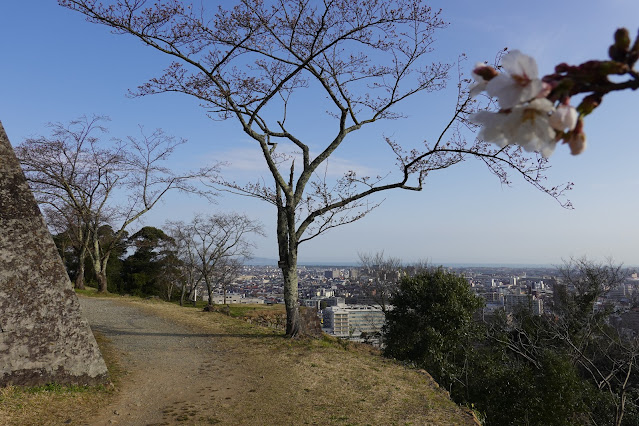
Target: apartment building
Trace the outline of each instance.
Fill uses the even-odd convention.
[[[380,332],[385,320],[385,316],[379,305],[347,305],[345,306],[332,306],[325,309],[323,314],[324,328],[330,334],[340,337],[359,337],[364,333],[371,335]]]

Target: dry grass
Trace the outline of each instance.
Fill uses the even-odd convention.
[[[0,388],[0,424],[22,426],[39,425],[79,424],[83,419],[90,418],[91,414],[109,402],[115,395],[117,387],[124,373],[121,369],[118,360],[118,354],[105,338],[97,334],[95,336],[109,370],[112,383],[106,386],[66,386],[52,385],[30,388],[11,386],[4,388]]]
[[[430,424],[434,425],[475,424],[472,415],[452,402],[427,373],[414,370],[382,357],[368,345],[351,344],[329,337],[317,340],[292,340],[285,338],[280,331],[259,327],[216,313],[210,313],[155,301],[131,301],[144,309],[152,311],[156,314],[216,336],[218,352],[224,354],[229,376],[241,381],[244,388],[217,418],[222,424],[267,424],[264,419],[277,419],[277,424],[364,424],[379,425]]]

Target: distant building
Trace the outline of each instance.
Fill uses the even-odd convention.
[[[325,278],[332,279],[339,278],[340,275],[338,270],[326,270],[324,273]]]
[[[334,295],[334,290],[332,289],[320,288],[315,291],[315,295],[320,298],[324,298],[333,297]]]
[[[321,301],[325,299],[315,297],[314,298],[301,300],[301,303],[303,306],[315,308],[320,311],[321,305]]]
[[[507,312],[512,312],[518,307],[522,307],[530,309],[534,315],[539,315],[543,314],[543,300],[531,295],[525,294],[504,294],[504,307]]]
[[[541,281],[533,281],[531,285],[531,289],[534,290],[542,290],[546,289],[546,285],[545,285],[543,280],[539,280]]]
[[[617,301],[628,298],[631,294],[631,293],[625,284],[622,284],[610,290],[609,291],[606,296],[608,299],[617,300]]]
[[[483,315],[490,315],[494,314],[498,310],[504,310],[504,294],[496,292],[489,292],[485,293],[481,293],[480,296],[486,301],[485,305],[483,309]]]
[[[331,334],[340,337],[359,337],[364,333],[371,335],[380,332],[385,320],[385,316],[380,306],[348,305],[344,306],[332,306],[325,309],[323,317],[324,329]]]
[[[494,302],[500,302],[503,304],[504,295],[496,292],[490,292],[486,293],[482,293],[481,295],[485,300],[487,303]]]
[[[331,297],[326,299],[327,307],[336,306],[344,306],[345,304],[345,298],[341,297]]]
[[[335,307],[329,307],[323,310],[323,328],[330,334],[337,336],[348,336],[348,313],[346,310]]]

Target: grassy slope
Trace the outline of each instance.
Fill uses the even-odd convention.
[[[474,424],[472,416],[452,402],[427,373],[415,371],[383,358],[368,346],[347,344],[332,338],[292,341],[283,337],[281,332],[256,326],[216,313],[203,312],[199,309],[180,307],[174,304],[130,298],[121,298],[129,303],[203,332],[215,335],[217,352],[227,360],[229,376],[245,384],[245,392],[216,417],[215,421],[224,424],[369,424],[373,425],[410,424],[448,425],[453,424]],[[105,404],[103,400],[111,398],[114,390],[100,388],[81,391],[45,391],[30,393],[12,388],[0,391],[0,424],[44,424],[42,420],[55,418],[60,423],[90,418],[87,414]],[[126,380],[126,376],[118,370],[117,356],[105,339],[98,339],[110,369],[115,369],[115,393],[120,380]]]

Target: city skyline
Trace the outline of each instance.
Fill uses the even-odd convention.
[[[561,145],[551,159],[550,183],[575,182],[575,187],[568,195],[576,209],[566,210],[548,196],[515,177],[512,188],[502,187],[481,163],[471,160],[429,177],[422,193],[387,192],[372,200],[383,204],[364,219],[334,230],[300,246],[300,264],[357,261],[357,252],[383,252],[409,263],[422,259],[437,264],[516,264],[555,265],[568,258],[586,256],[599,260],[608,257],[628,266],[639,264],[637,222],[639,178],[635,168],[639,152],[635,122],[639,96],[629,92],[610,95],[599,109],[585,120],[589,146],[583,155],[574,158]],[[111,116],[111,135],[121,137],[138,132],[138,124],[149,130],[161,127],[169,134],[189,139],[172,161],[172,167],[186,169],[216,160],[232,163],[224,172],[228,179],[244,180],[262,173],[267,182],[269,177],[251,142],[234,123],[210,121],[196,101],[175,93],[138,98],[126,97],[127,91],[160,74],[170,61],[130,37],[111,34],[107,28],[85,22],[82,16],[48,2],[6,4],[0,35],[4,66],[1,87],[0,118],[14,147],[28,137],[47,134],[46,122],[67,122],[82,115],[101,114]],[[537,58],[541,74],[548,74],[557,62],[580,63],[590,59],[605,59],[615,28],[626,25],[634,39],[638,28],[633,19],[639,12],[639,6],[632,1],[541,3],[533,9],[503,1],[491,3],[491,7],[463,0],[454,8],[441,1],[432,4],[443,8],[442,17],[452,25],[438,32],[433,59],[453,63],[462,52],[469,58],[459,66],[467,76],[476,61],[492,61],[503,47],[520,50]],[[330,163],[332,175],[350,169],[382,175],[394,167],[381,138],[388,135],[414,144],[436,137],[454,107],[457,80],[454,73],[445,91],[413,98],[399,108],[408,118],[380,123],[353,139]],[[256,239],[255,257],[277,259],[274,208],[258,201],[222,193],[216,206],[195,198],[172,194],[163,205],[150,213],[140,225],[162,226],[166,219],[191,220],[191,212],[240,211],[264,222],[268,237]],[[297,123],[313,138],[325,137],[324,118],[299,114]]]

